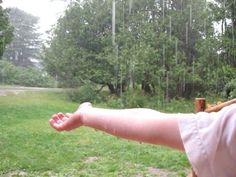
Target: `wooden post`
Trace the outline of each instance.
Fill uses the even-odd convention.
[[[206,99],[204,98],[196,98],[195,101],[195,113],[200,112],[201,112],[205,111],[206,107]]]

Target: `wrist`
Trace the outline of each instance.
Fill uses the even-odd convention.
[[[93,108],[91,103],[83,103],[79,106],[79,110],[78,110],[80,117],[82,125],[85,125],[86,126],[87,119],[89,118],[89,113],[91,113]]]

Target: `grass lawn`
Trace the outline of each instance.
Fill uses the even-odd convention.
[[[164,171],[170,173],[169,176],[185,176],[186,170],[190,167],[185,155],[177,151],[158,146],[143,144],[115,138],[109,135],[84,127],[70,132],[58,133],[49,127],[48,120],[52,114],[58,112],[69,112],[76,109],[77,104],[68,101],[62,93],[38,92],[36,93],[24,93],[17,95],[6,96],[0,97],[0,176],[45,176],[52,177],[66,176],[71,177],[75,176],[98,177],[128,177],[157,176]]]

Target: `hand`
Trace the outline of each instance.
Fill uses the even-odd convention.
[[[53,118],[49,120],[49,124],[55,129],[58,131],[68,131],[72,130],[76,128],[78,128],[83,125],[83,112],[88,109],[93,107],[92,106],[91,103],[84,103],[80,105],[76,112],[72,113],[65,113],[67,114],[59,113],[55,114],[51,117]]]

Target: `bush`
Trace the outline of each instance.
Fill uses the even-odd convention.
[[[54,86],[54,82],[52,78],[45,73],[42,72],[42,71],[35,68],[29,68],[17,67],[16,71],[16,75],[14,78],[13,84],[26,86],[41,87],[52,87]]]
[[[0,60],[0,83],[5,84],[11,84],[14,77],[15,77],[16,73],[16,67],[12,64],[9,62],[5,60]]]
[[[112,108],[117,108],[115,109],[119,108],[118,109],[126,108],[126,105],[125,107],[124,103],[122,99],[117,97],[112,97],[114,98],[111,98],[107,101],[105,105],[107,106],[105,107]]]
[[[229,99],[236,98],[236,79],[232,79],[231,81],[226,84],[224,89],[224,93],[223,93],[225,97]]]
[[[26,86],[37,87],[53,87],[55,84],[55,80],[54,82],[53,78],[46,74],[47,73],[37,68],[30,67],[32,68],[19,67],[15,66],[11,63],[5,60],[1,60],[3,61],[0,61],[0,82],[1,84],[16,85]]]
[[[92,102],[96,101],[97,97],[97,94],[94,88],[90,85],[84,85],[86,86],[82,86],[79,88],[70,90],[68,93],[69,98],[73,101],[80,103],[85,102]]]
[[[143,107],[147,106],[148,103],[147,96],[144,95],[144,93],[142,93],[142,90],[134,90],[136,91],[131,90],[133,91],[128,91],[123,94],[122,98],[124,106],[127,107],[132,108]]]

